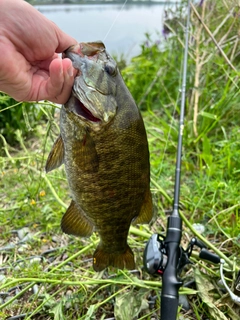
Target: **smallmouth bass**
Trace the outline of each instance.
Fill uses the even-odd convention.
[[[95,271],[100,271],[109,266],[120,268],[135,269],[134,254],[126,241],[131,223],[148,223],[152,218],[152,199],[150,191],[150,174],[149,153],[146,132],[140,112],[125,84],[115,62],[107,52],[103,43],[99,42],[81,43],[66,50],[64,55],[72,60],[74,68],[79,70],[74,82],[71,96],[66,104],[62,106],[60,116],[60,135],[54,144],[46,162],[46,173],[64,164],[72,199],[71,204],[62,218],[61,225],[63,232],[78,236],[90,236],[93,231],[97,231],[100,238],[99,244],[93,255],[93,267]]]

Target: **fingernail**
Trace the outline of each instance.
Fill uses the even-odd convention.
[[[67,72],[70,78],[71,77],[73,76],[73,67],[71,66],[67,71]]]

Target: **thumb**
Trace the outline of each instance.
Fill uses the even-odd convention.
[[[57,36],[58,42],[58,47],[56,48],[56,52],[59,53],[61,53],[69,48],[69,47],[78,43],[75,39],[64,32],[59,28],[55,25],[56,29]]]

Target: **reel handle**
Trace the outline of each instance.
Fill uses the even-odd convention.
[[[199,258],[205,260],[209,261],[215,264],[219,264],[220,262],[220,257],[216,254],[213,253],[209,251],[205,248],[202,248],[199,255]]]

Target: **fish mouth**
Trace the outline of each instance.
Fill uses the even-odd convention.
[[[101,122],[101,119],[98,118],[94,116],[88,108],[84,106],[84,105],[80,100],[75,97],[74,106],[74,112],[81,117],[82,117],[92,122]]]
[[[74,53],[78,55],[79,56],[85,56],[92,57],[96,56],[101,52],[105,51],[105,45],[99,40],[100,41],[90,42],[84,42],[72,45],[63,52],[63,58],[68,57],[71,59],[69,56],[69,54]]]
[[[78,71],[74,81],[74,83],[69,101],[65,105],[66,109],[77,116],[79,120],[85,122],[85,123],[90,122],[94,129],[99,130],[99,124],[102,125],[109,123],[116,113],[117,104],[116,99],[116,84],[109,73],[111,71],[104,69],[106,64],[110,58],[106,55],[104,43],[100,42],[95,42],[91,43],[79,43],[78,45],[74,45],[68,48],[63,54],[63,58],[69,58],[72,62],[74,68]]]
[[[84,120],[86,120],[90,121],[94,123],[98,123],[101,122],[101,119],[97,118],[84,104],[79,98],[80,98],[76,89],[73,88],[72,92],[74,100],[71,104],[71,106],[70,111],[74,113]],[[68,58],[72,61],[73,65],[78,71],[78,72],[77,76],[81,76],[81,65],[85,63],[80,60],[84,58],[84,53],[87,54],[85,53],[87,52],[82,52],[82,44],[78,44],[70,47],[66,50],[65,50],[63,54],[63,58]],[[95,52],[92,51],[94,50],[89,50],[88,55],[95,54],[99,51],[95,47]],[[91,45],[90,48],[92,48]]]

